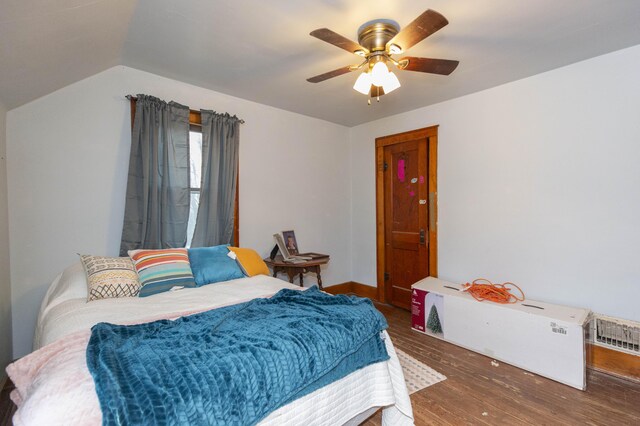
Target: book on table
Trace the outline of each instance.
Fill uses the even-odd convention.
[[[283,239],[282,235],[276,232],[273,236],[285,262],[294,263],[303,263],[307,261],[312,260],[311,257],[301,256],[296,253],[296,255],[292,255],[289,250]]]
[[[319,260],[327,258],[331,257],[330,256],[326,254],[322,254],[313,252],[308,252],[306,253],[301,253],[296,257],[300,257],[307,258],[310,260]]]
[[[330,256],[325,254],[315,253],[312,252],[308,253],[302,253],[295,256],[291,256],[287,259],[282,259],[286,262],[291,263],[302,263],[314,261],[328,260]]]
[[[285,241],[282,234],[278,233],[274,234],[273,236],[285,262],[292,263],[303,263],[309,261],[321,260],[329,257],[329,255],[311,252],[305,253],[297,253],[297,243],[295,240],[295,235],[293,235],[293,231],[283,231],[289,235],[289,246]],[[295,247],[294,249],[290,250],[288,246]],[[292,240],[294,244],[291,244]]]

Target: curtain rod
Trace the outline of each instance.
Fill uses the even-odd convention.
[[[126,95],[125,98],[131,101],[137,101],[137,97],[133,95]],[[245,124],[245,122],[243,119],[239,119],[239,121],[241,124]],[[200,111],[192,110],[190,108],[190,112],[199,113],[200,113]]]

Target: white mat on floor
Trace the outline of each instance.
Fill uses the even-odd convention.
[[[408,391],[411,394],[442,381],[446,380],[446,376],[438,372],[421,362],[396,348],[396,352],[399,360],[402,367]]]

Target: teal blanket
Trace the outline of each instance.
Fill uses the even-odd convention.
[[[128,326],[100,323],[93,327],[86,354],[88,367],[94,379],[105,425],[128,424],[248,425],[257,423],[278,408],[363,367],[389,358],[380,334],[387,326],[386,321],[369,300],[350,296],[331,296],[313,287],[305,291],[283,289],[270,299],[258,299],[181,318]]]

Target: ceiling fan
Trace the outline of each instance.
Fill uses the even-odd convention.
[[[455,70],[460,62],[452,60],[414,57],[407,56],[397,60],[392,56],[402,53],[448,24],[447,19],[439,13],[429,9],[401,30],[396,22],[388,20],[376,20],[365,23],[358,31],[358,43],[351,40],[326,28],[319,29],[312,31],[310,35],[364,58],[363,62],[358,65],[351,65],[336,69],[307,79],[310,83],[316,83],[357,70],[363,70],[353,87],[357,92],[377,98],[400,87],[400,82],[393,72],[389,71],[388,63],[395,65],[399,70],[413,71],[444,75],[449,75]]]

